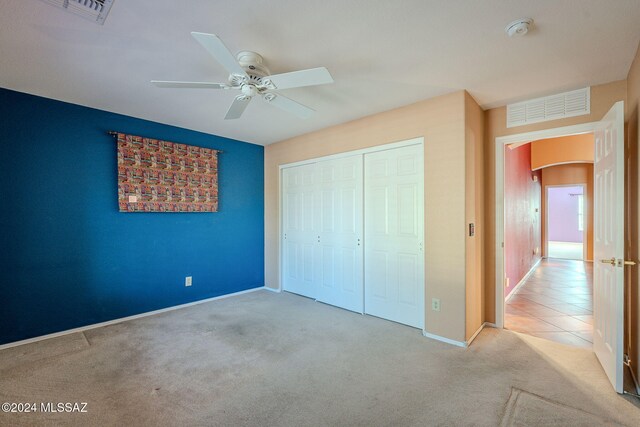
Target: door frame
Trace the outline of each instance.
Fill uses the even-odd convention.
[[[370,153],[389,150],[416,145],[421,145],[424,154],[424,137],[422,136],[374,146],[370,147],[333,154],[279,165],[278,172],[278,274],[278,285],[277,292],[283,292],[283,286],[284,238],[283,229],[283,170],[292,167],[316,163],[322,161],[348,157],[359,155],[363,156]],[[422,312],[422,329],[425,330],[425,302],[423,297],[421,310]],[[427,276],[425,270],[423,280],[424,292],[426,296]],[[424,225],[423,223],[421,240],[424,242]],[[424,204],[422,205],[424,223]],[[364,184],[364,166],[362,179]],[[364,278],[364,262],[363,265],[363,273],[362,277]],[[363,198],[363,213],[364,211],[364,196]],[[424,179],[422,183],[424,193]],[[364,294],[363,296],[363,308],[364,306]],[[363,245],[367,243],[363,241]]]
[[[587,183],[578,183],[576,184],[567,184],[545,185],[543,189],[544,193],[543,195],[545,203],[544,222],[545,220],[545,238],[543,242],[545,249],[545,258],[549,258],[549,251],[548,224],[549,218],[548,189],[552,188],[571,187],[582,187],[583,191],[583,245],[582,262],[588,262],[587,257],[587,232],[590,219],[588,215],[586,207],[587,199]]]
[[[512,144],[522,145],[536,140],[589,133],[593,133],[601,126],[599,121],[568,126],[552,128],[497,137],[495,139],[495,327],[504,329],[504,287],[505,275],[504,268],[505,264],[504,255],[504,238],[505,234],[504,225],[505,214],[504,209],[504,165],[504,150],[507,145]]]

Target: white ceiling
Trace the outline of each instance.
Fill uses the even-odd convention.
[[[0,87],[6,88],[263,145],[464,88],[485,108],[503,105],[508,102],[625,78],[640,40],[640,0],[408,0],[392,1],[370,0],[244,0],[222,1],[198,0],[116,0],[104,26],[97,25],[38,0],[0,1]],[[236,92],[190,89],[158,89],[148,82],[153,79],[226,82],[227,73],[190,35],[191,31],[217,33],[233,53],[245,49],[261,53],[273,73],[324,66],[331,71],[336,84],[282,91],[290,97],[318,111],[312,119],[301,120],[255,99],[239,121],[222,120]],[[532,16],[536,29],[524,38],[508,39],[503,28],[514,19]]]

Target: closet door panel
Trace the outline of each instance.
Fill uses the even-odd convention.
[[[364,157],[364,240],[365,246],[364,255],[365,313],[420,328],[424,326],[424,257],[422,249],[423,221],[423,153],[421,144],[367,154]]]
[[[314,164],[282,169],[283,189],[283,216],[282,220],[283,234],[283,290],[299,294],[308,297],[315,298],[317,293],[317,287],[315,275],[316,265],[315,246],[316,242],[315,231],[316,189],[317,183]]]
[[[332,160],[318,162],[320,195],[318,216],[320,220],[318,235],[319,244],[322,249],[317,252],[321,259],[318,264],[317,277],[320,284],[317,299],[322,302],[357,312],[363,313],[363,264],[362,241],[362,155]]]

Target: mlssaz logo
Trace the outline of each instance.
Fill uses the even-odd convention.
[[[41,412],[54,413],[87,413],[87,402],[75,402],[74,403],[68,402],[60,402],[56,403],[52,402],[41,402]]]

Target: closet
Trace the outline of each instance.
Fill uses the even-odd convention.
[[[284,290],[352,311],[369,314],[423,329],[424,316],[423,193],[423,150],[422,139],[403,142],[399,148],[396,144],[330,158],[312,160],[299,165],[283,166],[281,172],[282,227],[281,237],[282,286]]]

